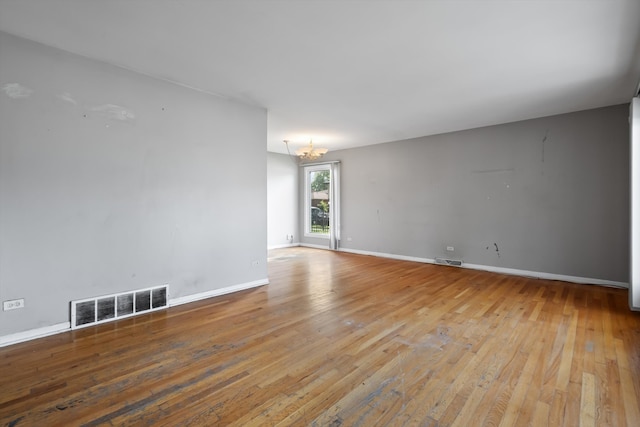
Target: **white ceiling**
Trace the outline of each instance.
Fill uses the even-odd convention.
[[[314,144],[334,150],[428,135],[629,102],[640,80],[640,0],[432,1],[325,1],[107,0],[0,0],[0,29],[65,50],[268,109],[268,150],[284,153],[283,139],[292,140],[292,150],[301,147],[313,136]]]

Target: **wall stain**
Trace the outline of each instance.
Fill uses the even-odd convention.
[[[57,96],[60,100],[67,102],[74,105],[77,105],[78,103],[72,96],[69,92],[65,92]]]
[[[74,106],[80,107],[84,118],[88,118],[87,113],[93,113],[90,115],[105,118],[111,120],[125,122],[134,122],[136,117],[135,113],[131,110],[123,106],[107,103],[109,104],[96,105],[92,106],[82,105],[68,92],[64,92],[57,95],[57,98],[65,102]]]
[[[500,258],[501,257],[499,248],[497,244],[498,243],[494,243],[495,250],[497,254],[498,258]],[[486,250],[489,250],[490,246],[486,246]]]
[[[9,98],[16,99],[26,98],[31,96],[34,91],[31,89],[18,83],[8,83],[3,85],[2,89]]]
[[[545,153],[545,145],[547,141],[549,132],[549,129],[547,129],[543,138],[542,137],[541,146],[541,174],[544,175],[544,171]]]
[[[124,107],[118,105],[112,104],[105,104],[103,105],[89,107],[88,110],[96,113],[110,119],[120,121],[135,121],[135,114],[130,110]]]

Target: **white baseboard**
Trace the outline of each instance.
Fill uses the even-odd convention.
[[[416,257],[385,253],[366,251],[353,249],[341,248],[340,247],[339,251],[363,255],[374,256],[385,258],[395,259],[399,260],[410,261],[425,263],[435,264],[435,260],[433,259]]]
[[[35,339],[44,337],[71,330],[71,322],[65,322],[49,326],[12,334],[3,336],[0,336],[0,347],[2,347],[20,343]]]
[[[608,280],[565,275],[541,272],[508,268],[473,264],[463,263],[461,268],[471,269],[491,272],[550,280],[555,280],[581,284],[589,284],[628,289],[628,283]],[[406,256],[375,252],[357,250],[344,248],[340,248],[339,251],[350,253],[388,258],[401,260],[435,264],[435,259]]]
[[[197,301],[204,299],[227,294],[269,284],[268,278],[264,278],[256,281],[235,285],[213,290],[172,299],[169,300],[169,307],[175,306]]]
[[[329,250],[331,249],[327,246],[329,245],[320,245],[304,243],[300,243],[299,246],[304,247],[319,249]]]
[[[57,324],[3,336],[0,336],[0,347],[11,345],[64,332],[71,331],[71,321]],[[203,299],[235,292],[269,284],[268,278],[223,288],[169,300],[169,307],[197,301]]]
[[[286,244],[278,245],[268,246],[267,250],[286,248],[292,247],[296,247],[300,246],[300,243],[288,243],[290,244]]]
[[[557,274],[524,270],[490,266],[470,264],[463,264],[462,267],[472,269],[481,270],[505,274],[515,275],[550,280],[555,280],[581,284],[586,284],[612,287],[628,289],[628,284],[624,282],[620,282],[608,280],[575,276]]]

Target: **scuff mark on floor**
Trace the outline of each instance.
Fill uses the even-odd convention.
[[[398,359],[398,366],[400,373],[400,384],[401,392],[399,392],[400,397],[401,395],[402,401],[402,410],[403,412],[406,408],[406,402],[405,381],[405,374],[404,369],[402,363],[402,358],[400,357],[400,353],[401,352],[397,351]]]
[[[58,403],[53,407],[46,410],[45,409],[45,413],[50,413],[58,411],[63,411],[69,408],[73,408],[84,402],[84,400],[80,399],[70,399],[70,400],[63,402]]]
[[[398,337],[394,338],[395,341],[399,342],[408,346],[414,350],[417,349],[435,349],[442,352],[442,347],[448,344],[452,341],[451,337],[448,334],[449,328],[445,326],[437,326],[436,335],[428,334],[426,339],[424,341],[417,343]]]
[[[352,326],[358,329],[360,329],[364,327],[364,325],[362,322],[356,323],[352,320],[344,320],[343,323],[348,326]]]
[[[585,350],[588,352],[593,352],[594,350],[594,342],[592,341],[588,341],[585,345]]]
[[[397,381],[397,377],[393,376],[393,377],[388,378],[380,383],[376,389],[366,395],[360,402],[359,406],[361,407],[369,405],[377,398],[382,395],[383,391],[386,387],[388,385],[393,382]],[[343,408],[346,410],[352,410],[356,409],[352,407],[350,408]],[[362,385],[366,385],[366,382],[363,382]]]
[[[25,418],[26,417],[22,416],[13,420],[6,425],[9,427],[13,427],[17,425],[21,420]]]

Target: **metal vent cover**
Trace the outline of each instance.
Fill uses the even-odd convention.
[[[453,266],[462,266],[463,262],[462,260],[449,259],[445,258],[435,258],[435,263],[437,264]]]
[[[79,300],[71,301],[71,328],[76,329],[94,325],[133,316],[139,314],[166,308],[168,305],[169,285],[163,285],[163,286],[148,288]]]

